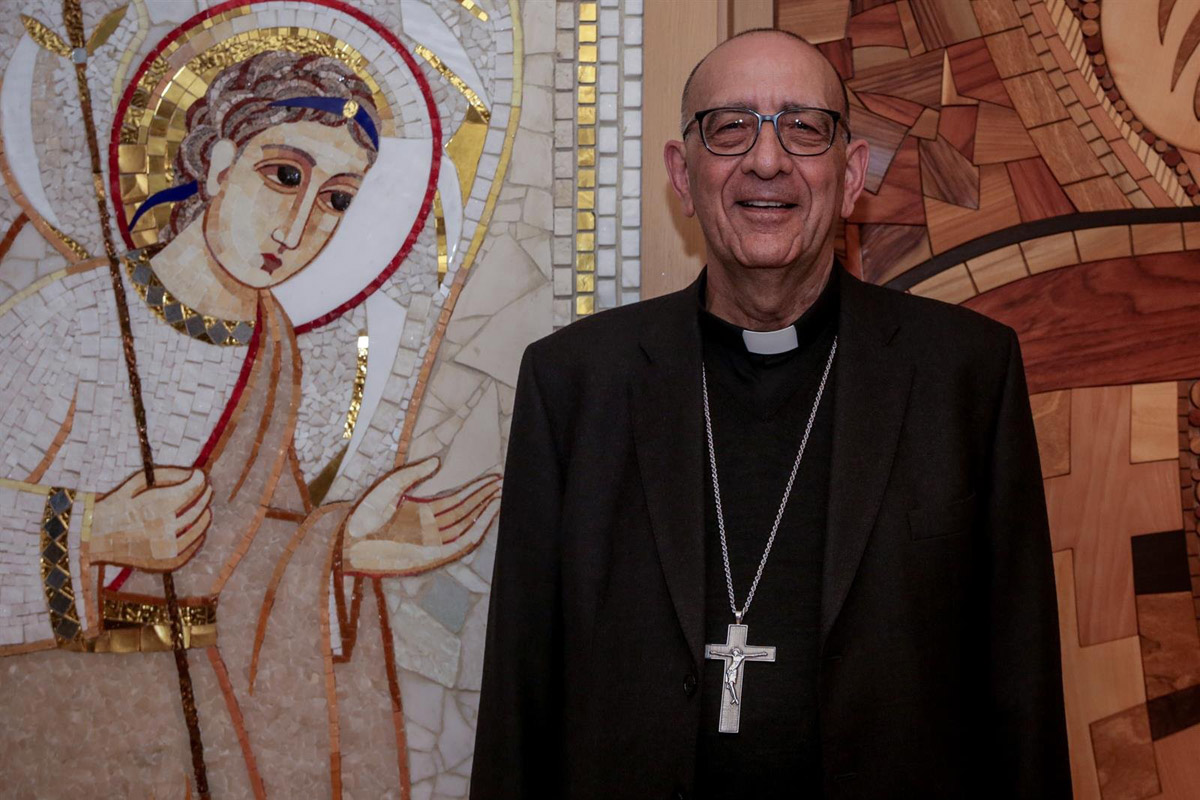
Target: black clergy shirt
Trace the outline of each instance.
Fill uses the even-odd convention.
[[[743,692],[739,734],[717,732],[725,661],[706,660],[703,671],[696,788],[706,798],[763,797],[818,797],[821,784],[818,732],[817,683],[821,581],[832,446],[833,375],[831,371],[799,470],[756,595],[742,622],[748,626],[748,645],[776,647],[774,663],[749,660],[743,663]],[[735,598],[740,609],[745,602],[796,457],[837,328],[838,281],[830,279],[815,303],[794,323],[799,347],[785,353],[765,356],[747,351],[739,328],[703,310],[699,310],[717,464]],[[705,462],[706,643],[726,643],[727,626],[735,621],[729,605],[709,464]]]

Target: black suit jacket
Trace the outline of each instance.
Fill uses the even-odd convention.
[[[1039,460],[1017,340],[1011,329],[965,309],[864,284],[835,267],[842,289],[835,380],[835,418],[821,616],[819,697],[824,796],[831,798],[1069,798],[1071,792],[1063,706],[1053,571]],[[695,284],[686,290],[584,319],[528,347],[521,367],[509,447],[492,590],[471,798],[661,798],[706,796],[694,780],[706,578],[704,566],[703,473],[705,454],[701,398],[701,348]]]

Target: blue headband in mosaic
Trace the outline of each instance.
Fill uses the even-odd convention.
[[[148,211],[162,203],[182,201],[198,193],[198,181],[191,182],[161,190],[150,196],[138,209],[129,223],[129,229],[133,230],[140,218]]]
[[[368,113],[357,101],[334,97],[316,96],[302,96],[275,101],[269,105],[274,106],[296,108],[310,108],[337,114],[355,121],[367,135],[377,152],[379,145],[378,135],[374,122]]]

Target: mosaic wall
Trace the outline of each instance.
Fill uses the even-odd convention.
[[[0,618],[0,772],[4,796],[453,798],[467,795],[504,453],[519,362],[525,345],[578,315],[638,298],[641,3],[492,0],[239,0],[218,4],[185,0],[21,0],[0,5]]]
[[[1196,530],[1200,507],[1200,221],[1200,4],[1194,0],[970,0],[775,0],[779,25],[817,40],[845,78],[852,94],[852,128],[872,144],[867,190],[844,229],[841,246],[849,267],[869,281],[971,307],[1013,326],[1020,335],[1037,427],[1050,516],[1061,623],[1066,709],[1076,798],[1128,799],[1200,797],[1200,542]]]

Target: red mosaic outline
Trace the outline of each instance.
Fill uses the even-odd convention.
[[[418,85],[425,100],[432,128],[432,154],[430,174],[420,209],[408,236],[395,256],[367,286],[353,297],[327,313],[293,329],[297,335],[325,325],[363,302],[393,275],[411,251],[432,209],[440,168],[440,155],[442,144],[441,122],[430,87],[413,56],[394,34],[379,22],[343,0],[309,0],[309,2],[345,13],[369,27],[400,54]],[[109,181],[119,231],[128,248],[134,248],[122,203],[116,202],[120,195],[118,159],[121,127],[136,87],[146,71],[163,50],[188,30],[212,17],[233,9],[254,5],[266,5],[274,0],[229,0],[198,13],[166,35],[147,55],[130,80],[115,113],[109,147]]]

